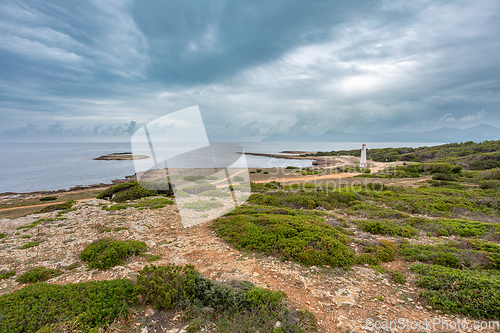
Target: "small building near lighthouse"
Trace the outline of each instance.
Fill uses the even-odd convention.
[[[360,166],[361,168],[365,168],[367,167],[366,150],[366,145],[364,142],[361,149]]]

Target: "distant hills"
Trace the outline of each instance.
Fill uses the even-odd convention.
[[[313,135],[288,136],[276,135],[268,137],[262,140],[264,142],[460,142],[471,141],[500,140],[500,128],[489,125],[482,124],[477,126],[465,129],[450,128],[446,127],[430,131],[417,132],[384,133],[372,134],[358,133],[358,134],[329,131],[317,136]]]

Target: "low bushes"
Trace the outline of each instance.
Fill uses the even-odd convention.
[[[274,192],[273,195],[260,193],[252,194],[247,202],[255,204],[281,207],[298,208],[313,209],[321,207],[328,209],[347,207],[353,202],[360,198],[360,195],[350,190],[340,190],[332,191],[322,190],[318,188],[310,191],[284,191]]]
[[[26,249],[38,246],[41,243],[38,241],[33,241],[29,242],[19,247],[19,249]]]
[[[406,243],[399,246],[399,254],[408,261],[416,261],[453,268],[482,268],[487,269],[498,268],[500,257],[494,248],[490,253],[489,248],[488,243],[482,243],[488,245],[478,246],[481,250],[466,248],[474,246],[470,242],[461,243],[450,242],[436,245],[412,244]]]
[[[500,180],[500,168],[494,168],[492,169],[480,172],[480,177],[486,180]]]
[[[15,275],[16,273],[16,271],[14,270],[10,271],[0,271],[0,281],[6,279],[7,279]]]
[[[63,274],[59,269],[51,269],[43,267],[38,267],[32,269],[25,273],[19,276],[15,281],[22,283],[31,283],[42,282],[58,276]]]
[[[142,182],[134,181],[127,183],[123,183],[110,187],[102,192],[96,197],[99,199],[105,199],[119,203],[151,196],[164,195],[168,196],[173,195],[173,186],[169,182],[160,180],[156,181],[140,181]]]
[[[147,249],[145,242],[128,240],[124,241],[114,240],[110,238],[102,238],[89,245],[81,252],[80,257],[81,260],[88,262],[89,268],[107,269],[114,266],[122,264],[127,257],[134,255],[139,255]]]
[[[184,208],[190,209],[198,211],[204,211],[223,207],[224,206],[222,203],[215,201],[198,200],[193,202],[187,203],[182,206]]]
[[[135,294],[142,303],[152,303],[158,309],[170,309],[179,304],[188,302],[191,297],[192,291],[195,283],[196,273],[193,266],[161,266],[157,267],[152,265],[143,268],[139,273],[137,277],[137,285],[135,290]]]
[[[438,236],[448,236],[452,235],[464,237],[482,237],[489,235],[494,238],[498,238],[500,235],[500,224],[466,220],[462,219],[437,219],[415,218],[409,218],[408,223],[413,227],[427,232],[430,234]]]
[[[65,211],[66,211],[70,210],[75,202],[76,201],[68,201],[66,202],[47,206],[40,210],[40,213],[44,213],[56,211],[60,210]]]
[[[44,201],[52,201],[57,199],[57,197],[55,196],[44,196],[46,197],[41,197],[39,200],[43,202]]]
[[[37,283],[11,293],[0,296],[0,311],[1,315],[0,326],[0,333],[7,333],[49,331],[55,331],[58,326],[66,324],[70,326],[76,331],[87,332],[91,329],[110,323],[121,314],[125,314],[129,307],[129,301],[132,297],[133,291],[133,284],[128,280],[119,279],[108,281],[96,281],[74,284],[58,285],[42,283]]]
[[[387,240],[383,239],[378,243],[368,243],[362,244],[364,248],[364,252],[356,256],[355,261],[356,264],[366,264],[375,266],[382,262],[389,262],[395,260],[395,255],[397,251],[397,246],[394,242]]]
[[[354,252],[347,247],[348,237],[330,226],[319,216],[295,215],[259,214],[229,215],[215,220],[213,226],[219,236],[240,249],[261,252],[270,255],[276,255],[282,259],[293,260],[308,265],[350,266],[354,259]]]
[[[182,178],[187,181],[191,181],[193,182],[198,180],[202,180],[206,179],[205,176],[201,175],[189,175]]]
[[[397,236],[407,237],[408,238],[416,236],[418,234],[418,230],[409,225],[402,224],[401,226],[398,222],[400,221],[388,220],[384,220],[370,221],[361,220],[357,222],[358,228],[371,234],[388,235],[396,237]]]
[[[411,266],[411,270],[418,274],[417,286],[427,288],[421,294],[433,307],[446,313],[451,313],[458,314],[475,318],[497,319],[500,312],[500,273],[497,271],[489,271],[463,270],[434,265],[429,265],[419,264]]]
[[[162,197],[156,198],[145,198],[135,203],[121,203],[115,204],[108,206],[103,206],[102,209],[110,211],[119,210],[125,209],[131,207],[138,208],[139,210],[146,209],[156,209],[165,207],[167,205],[171,205],[175,202],[170,199]]]
[[[184,187],[182,190],[187,193],[190,194],[199,194],[208,191],[213,191],[217,190],[217,186],[209,183],[203,183],[205,184],[201,184]]]
[[[186,331],[191,332],[216,328],[217,332],[317,332],[316,318],[309,311],[298,311],[284,303],[286,295],[281,292],[260,288],[247,281],[230,281],[223,283],[210,280],[194,270],[193,266],[171,266],[147,266],[138,272],[136,284],[127,279],[117,279],[109,281],[94,281],[82,283],[60,285],[37,283],[11,293],[0,296],[0,333],[77,331],[82,332],[100,332],[115,320],[127,314],[131,305],[153,304],[157,309],[170,309],[184,313],[180,320],[187,324]],[[281,328],[276,329],[276,322],[281,322]]]
[[[307,332],[316,331],[316,320],[310,312],[299,312],[286,306],[282,301],[287,297],[284,293],[256,287],[252,283],[245,281],[230,281],[226,283],[216,282],[205,277],[194,270],[193,266],[187,265],[183,267],[177,266],[171,266],[158,267],[151,265],[143,268],[138,274],[135,292],[136,299],[142,303],[149,303],[160,309],[187,309],[185,316],[189,323],[188,330],[198,331],[202,323],[211,322],[215,324],[219,331],[232,332],[275,332],[275,325],[278,320],[281,324],[281,332]],[[214,311],[202,311],[208,307]]]

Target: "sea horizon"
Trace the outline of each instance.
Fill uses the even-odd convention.
[[[25,193],[41,191],[49,191],[66,190],[78,186],[86,186],[103,183],[108,184],[115,179],[122,179],[135,173],[133,161],[97,161],[93,158],[113,153],[130,152],[130,142],[12,142],[0,144],[0,156],[4,157],[0,161],[0,193]],[[320,151],[347,150],[361,148],[361,142],[238,142],[245,152],[273,154],[288,150],[299,151]],[[302,167],[311,166],[313,159],[307,160],[280,159],[246,155],[248,168],[266,168],[291,166]],[[412,147],[431,146],[444,144],[439,142],[366,142],[368,149],[394,147]]]

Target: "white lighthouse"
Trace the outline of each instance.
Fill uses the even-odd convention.
[[[361,168],[365,168],[367,167],[366,150],[366,144],[363,143],[361,150],[360,165]]]

